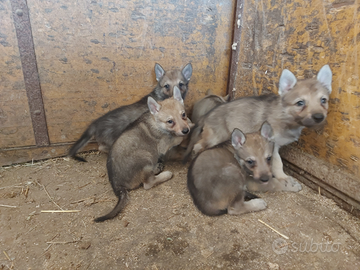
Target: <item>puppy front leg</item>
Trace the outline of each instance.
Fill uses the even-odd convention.
[[[267,205],[265,201],[262,199],[258,198],[249,200],[250,201],[244,201],[244,194],[242,193],[241,192],[229,206],[227,210],[228,210],[228,214],[233,215],[239,215],[244,214],[250,212],[260,211],[266,209]]]
[[[280,180],[276,179],[278,178],[273,178],[269,180],[269,181],[266,185],[259,183],[256,181],[252,179],[253,180],[247,180],[246,187],[248,191],[253,192],[277,192],[281,191],[296,192],[300,191],[302,188],[300,184],[293,178],[289,176],[288,177],[288,178]]]
[[[283,165],[279,152],[279,146],[275,145],[272,160],[272,172],[276,179],[286,179],[288,176],[284,173],[283,169]]]
[[[196,125],[187,117],[187,122],[190,128],[191,129]]]
[[[272,189],[268,190],[271,191],[286,191],[297,192],[301,190],[302,190],[302,188],[301,184],[292,177],[285,174],[283,170],[283,165],[279,152],[279,148],[276,144],[275,146],[273,156],[272,165],[272,169],[273,175],[276,177],[269,181],[273,182],[271,183]]]
[[[214,133],[213,129],[206,126],[204,126],[201,136],[201,137],[195,145],[194,144],[193,151],[193,156],[195,156],[204,151],[204,150],[214,146],[219,143],[218,138]]]
[[[160,174],[163,170],[165,166],[164,165],[165,155],[161,154],[160,155],[158,159],[156,166],[155,164],[154,174],[156,175]]]
[[[158,149],[159,153],[159,157],[157,163],[155,167],[154,174],[156,175],[162,172],[165,166],[164,167],[164,162],[170,158],[168,157],[176,156],[176,151],[174,148],[182,143],[184,137],[175,137],[170,140],[171,141],[166,140],[162,140],[159,145]]]

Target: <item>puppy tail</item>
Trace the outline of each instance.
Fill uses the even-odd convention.
[[[97,130],[91,126],[93,125],[90,125],[87,130],[83,133],[79,140],[75,142],[75,143],[71,148],[69,151],[69,156],[70,156],[76,160],[84,162],[88,162],[85,159],[76,155],[77,152],[88,143],[95,134],[95,130]]]
[[[230,102],[231,101],[231,97],[229,93],[228,95],[227,95],[223,97],[222,97],[225,102]]]
[[[103,216],[94,219],[95,222],[102,222],[106,220],[111,219],[115,217],[122,211],[126,204],[128,200],[128,192],[124,187],[120,187],[120,188],[116,195],[118,197],[118,201],[116,205],[113,210],[109,213]]]

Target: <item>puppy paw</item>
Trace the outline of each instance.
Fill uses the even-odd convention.
[[[187,122],[190,128],[193,128],[195,125],[187,116]]]
[[[156,177],[162,178],[161,179],[162,181],[166,181],[172,178],[173,177],[173,173],[169,171],[165,171],[163,172]]]
[[[192,152],[193,155],[196,155],[202,151],[203,149],[202,145],[197,143],[197,144],[194,145]]]
[[[108,153],[109,153],[109,149],[110,150],[108,146],[104,144],[99,144],[98,150],[101,152]]]
[[[282,182],[283,186],[283,191],[296,192],[298,192],[302,190],[302,187],[300,183],[292,177],[291,176],[287,176],[287,178],[279,180],[280,181]]]
[[[250,204],[251,204],[251,209],[252,207],[251,211],[259,211],[263,210],[267,208],[267,204],[263,199],[257,198],[258,199],[253,199],[247,202]]]
[[[163,170],[165,166],[164,165],[163,163],[157,163],[155,166],[154,170],[154,174],[156,175],[160,174]]]

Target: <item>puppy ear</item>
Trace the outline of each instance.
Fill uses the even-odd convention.
[[[273,131],[271,126],[266,120],[262,125],[260,131],[261,136],[262,136],[268,140],[271,141],[273,140]]]
[[[320,70],[317,76],[317,80],[324,86],[328,89],[329,93],[330,94],[332,90],[332,85],[331,87],[332,79],[332,72],[329,66],[330,65],[324,65]]]
[[[147,102],[149,110],[152,113],[150,114],[156,115],[159,111],[161,107],[161,105],[156,102],[153,98],[149,96]]]
[[[282,72],[279,83],[279,88],[278,93],[281,97],[282,96],[286,93],[293,88],[297,81],[297,80],[293,73],[290,71],[286,69],[285,68]]]
[[[238,149],[243,146],[246,140],[246,138],[242,131],[238,130],[240,129],[235,128],[232,133],[231,136],[231,140],[232,146],[236,149]]]
[[[222,97],[225,102],[229,102],[230,100],[230,95],[229,94],[227,95],[223,97]]]
[[[182,73],[186,80],[189,81],[192,75],[192,71],[193,71],[191,63],[189,63],[183,68]]]
[[[180,89],[176,86],[174,86],[173,95],[174,99],[181,102],[183,104],[184,104],[183,102],[183,98],[182,98]]]
[[[163,68],[162,68],[160,64],[156,63],[155,66],[155,70],[156,80],[158,81],[164,76],[165,72]]]

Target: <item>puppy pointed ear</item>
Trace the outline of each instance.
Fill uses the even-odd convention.
[[[243,132],[236,128],[235,128],[232,133],[231,136],[231,140],[232,146],[236,149],[238,149],[243,146],[246,140],[246,138]]]
[[[176,86],[174,86],[173,95],[174,99],[181,102],[183,104],[184,104],[183,102],[183,98],[182,98],[180,89]]]
[[[282,72],[279,83],[279,88],[278,93],[281,97],[282,96],[294,87],[297,81],[297,80],[293,73],[290,71],[286,69],[285,68]]]
[[[266,120],[262,125],[260,131],[261,136],[262,136],[268,140],[271,141],[273,140],[273,131],[271,126]]]
[[[331,87],[332,79],[332,72],[329,66],[330,65],[324,65],[320,70],[317,76],[317,80],[324,86],[328,89],[329,93],[330,94],[332,90],[332,85]]]
[[[156,80],[158,81],[164,76],[165,72],[163,68],[162,68],[160,64],[156,63],[155,66],[155,70]]]
[[[192,75],[193,69],[192,70],[192,65],[193,64],[189,63],[182,69],[182,73],[186,80],[189,81]]]
[[[149,96],[147,102],[149,110],[152,113],[150,114],[156,115],[159,111],[161,107],[161,105],[156,102],[153,98]]]

